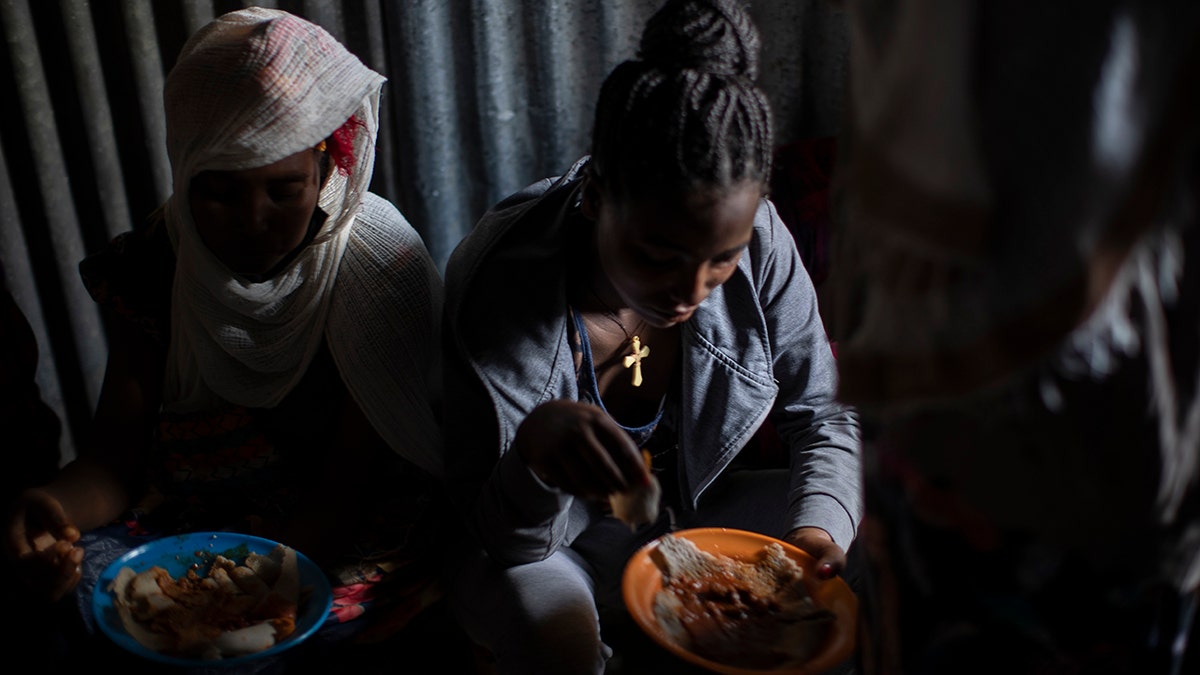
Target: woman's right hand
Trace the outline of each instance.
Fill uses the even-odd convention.
[[[42,596],[51,601],[57,600],[73,589],[80,579],[84,550],[76,545],[81,532],[70,520],[59,500],[44,488],[33,488],[25,491],[19,498],[9,523],[5,544],[6,552],[12,559],[21,583],[26,584],[33,595]]]
[[[639,450],[626,433],[599,407],[591,404],[565,400],[554,400],[540,405],[531,412],[518,428],[512,449],[520,454],[526,463],[543,482],[579,497],[597,499],[626,490],[634,484],[650,482],[650,475]]]

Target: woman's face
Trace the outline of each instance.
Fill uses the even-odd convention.
[[[649,324],[664,328],[686,321],[711,291],[732,276],[743,251],[751,239],[754,217],[763,191],[760,182],[748,181],[726,190],[697,190],[675,200],[645,200],[622,202],[613,199],[594,182],[585,196],[584,211],[596,221],[597,249],[600,265],[622,301]]]
[[[197,231],[205,245],[234,273],[249,275],[260,275],[274,269],[304,242],[318,199],[320,188],[320,152],[306,149],[269,165],[252,169],[232,171],[205,171],[194,176],[189,187],[189,204]]]

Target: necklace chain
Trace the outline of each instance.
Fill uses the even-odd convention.
[[[643,325],[644,321],[639,321],[632,336],[621,320],[618,313],[606,302],[599,295],[589,283],[586,288],[592,296],[603,308],[605,313],[621,330],[625,336],[625,340],[622,344],[621,351],[624,351],[624,345],[628,344],[631,352],[623,355],[622,360],[623,367],[632,369],[633,376],[632,383],[634,387],[640,387],[643,380],[641,368],[641,361],[649,356],[649,346],[642,342],[636,329]]]
[[[589,284],[588,291],[592,296],[602,307],[606,316],[618,326],[625,335],[626,342],[631,341],[633,336],[626,328],[623,322],[620,320],[619,313],[615,311]]]

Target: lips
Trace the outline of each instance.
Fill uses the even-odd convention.
[[[651,309],[641,313],[647,318],[648,322],[659,327],[669,327],[687,320],[695,312],[695,307],[689,307],[684,311],[674,310],[664,310]]]
[[[672,323],[681,323],[689,319],[694,314],[695,308],[693,307],[685,311],[673,313],[668,320]]]

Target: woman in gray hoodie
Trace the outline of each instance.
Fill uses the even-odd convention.
[[[638,547],[672,527],[723,526],[752,530],[788,540],[814,556],[820,575],[839,574],[859,520],[859,430],[854,412],[837,402],[834,357],[817,308],[813,287],[788,231],[765,195],[772,150],[769,104],[755,84],[759,35],[741,5],[720,0],[671,0],[647,23],[637,59],[622,62],[606,79],[597,104],[591,152],[560,177],[537,182],[493,207],[461,243],[448,262],[446,315],[447,471],[474,538],[454,581],[452,604],[471,637],[490,651],[500,672],[602,673],[611,651],[600,631],[623,612],[619,591],[623,564]],[[635,528],[613,516],[608,497],[661,484],[662,496],[649,509],[659,517]],[[743,451],[769,417],[789,454],[772,465]]]

